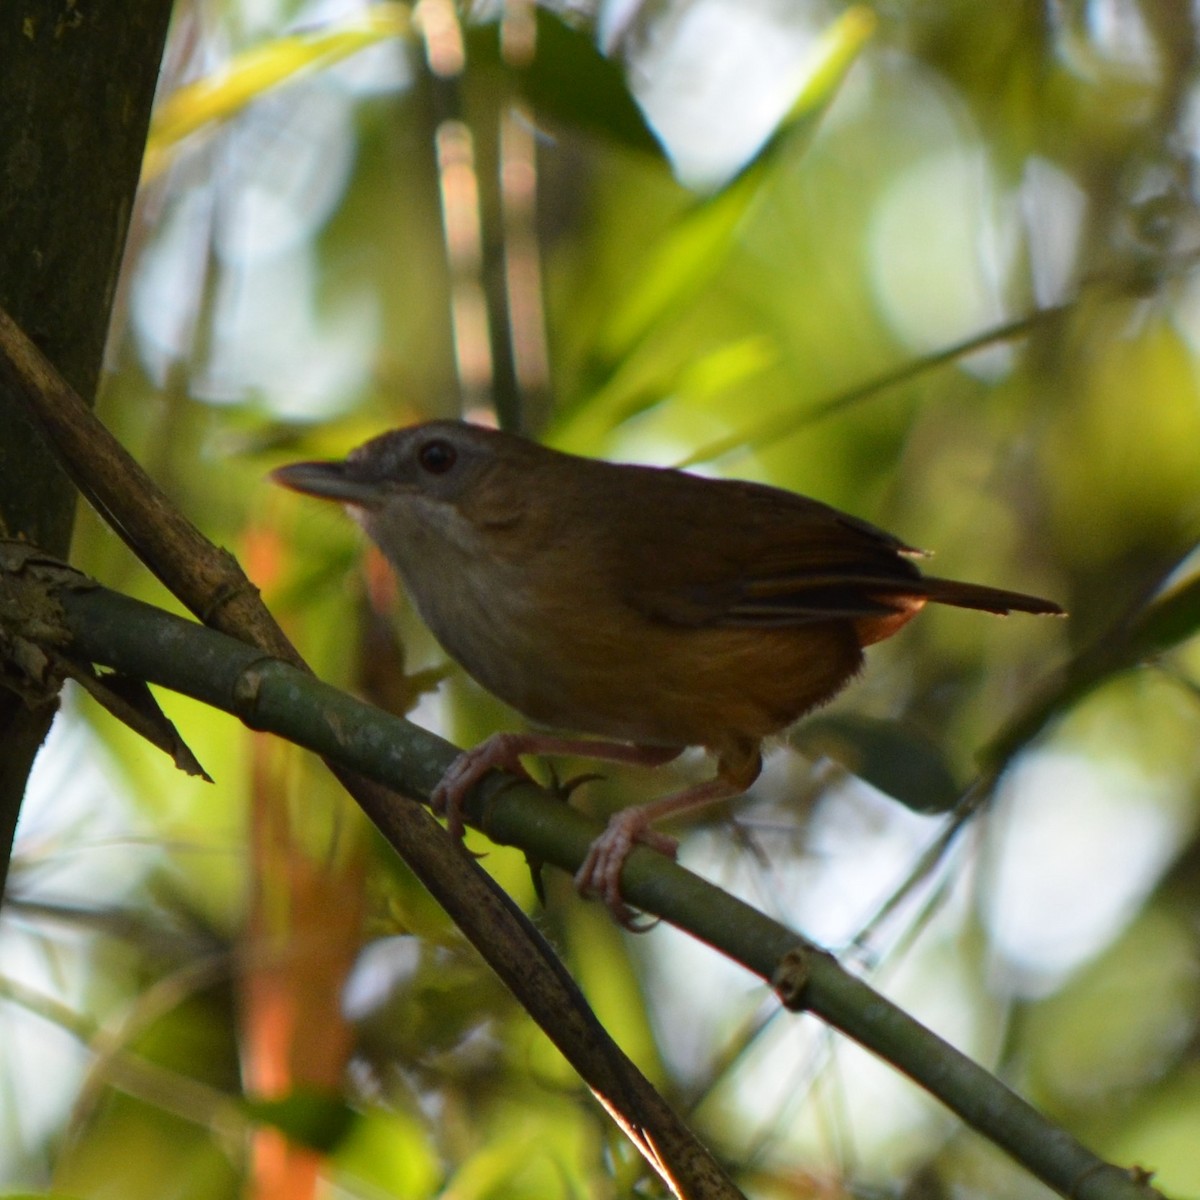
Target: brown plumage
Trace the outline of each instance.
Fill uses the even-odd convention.
[[[861,667],[863,647],[894,634],[929,601],[998,613],[1059,613],[1051,601],[991,587],[921,576],[911,548],[880,529],[812,499],[753,483],[701,478],[673,470],[613,464],[566,455],[513,436],[455,422],[437,421],[383,435],[357,449],[342,463],[301,463],[275,473],[287,487],[346,503],[399,572],[424,619],[446,649],[478,682],[540,725],[620,741],[620,746],[537,734],[500,736],[465,754],[434,795],[461,829],[461,801],[480,776],[497,765],[519,770],[519,753],[581,753],[630,761],[663,762],[688,745],[702,745],[717,755],[717,778],[646,807],[618,814],[580,873],[581,886],[600,890],[618,908],[620,867],[636,839],[667,849],[670,842],[647,829],[652,819],[744,790],[759,772],[761,742],[833,696]]]

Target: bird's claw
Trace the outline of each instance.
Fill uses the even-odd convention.
[[[620,890],[620,876],[626,861],[636,844],[642,844],[674,860],[678,847],[678,840],[649,828],[645,816],[636,809],[628,809],[614,815],[605,831],[592,842],[585,859],[575,876],[576,889],[584,896],[595,896],[603,900],[617,922],[632,932],[646,932],[657,924],[657,920],[646,923],[638,921],[638,914],[626,904]]]
[[[461,842],[465,833],[465,811],[467,798],[484,777],[494,770],[503,770],[526,780],[530,778],[520,762],[518,754],[510,745],[505,735],[500,735],[460,755],[452,762],[430,795],[430,807],[435,815],[445,818],[447,831],[455,840]]]

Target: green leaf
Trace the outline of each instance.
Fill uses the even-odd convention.
[[[366,47],[388,38],[407,37],[411,31],[411,12],[407,5],[381,2],[362,14],[311,33],[296,34],[277,38],[239,53],[225,69],[175,90],[155,109],[143,166],[143,183],[169,166],[171,152],[180,141],[209,123],[227,120],[252,101],[307,72],[326,67]]]
[[[695,206],[653,252],[647,265],[600,334],[597,353],[601,369],[623,361],[654,326],[678,304],[695,296],[735,244],[738,232],[761,193],[766,174],[785,146],[791,146],[798,137],[811,134],[842,79],[874,29],[874,17],[866,7],[853,7],[832,23],[820,38],[791,108],[756,155],[725,188]]]
[[[351,1134],[338,1149],[332,1164],[335,1179],[346,1181],[343,1194],[355,1196],[371,1195],[404,1197],[409,1200],[450,1194],[443,1190],[442,1168],[430,1129],[418,1118],[399,1109],[388,1111],[368,1107],[360,1114]]]
[[[591,38],[540,7],[537,12],[536,53],[530,66],[517,72],[525,96],[535,109],[536,119],[549,118],[567,126],[592,132],[625,147],[663,159],[663,150],[628,88],[622,68],[602,55]],[[501,66],[498,24],[492,23],[467,30],[468,68],[481,65]]]
[[[1196,574],[1159,596],[1131,617],[1123,618],[1067,664],[1052,687],[1029,703],[981,754],[981,760],[995,770],[1026,744],[1034,738],[1051,720],[1113,677],[1167,653],[1200,633],[1200,574]]]
[[[1200,573],[1153,601],[1141,614],[1131,633],[1129,646],[1131,660],[1162,654],[1194,636],[1200,629]]]
[[[904,723],[847,714],[810,717],[790,735],[790,742],[807,755],[827,757],[839,763],[858,777],[915,812],[926,814],[943,813],[953,808],[963,792],[936,744]]]
[[[345,1102],[340,1094],[301,1087],[283,1096],[271,1099],[244,1099],[241,1107],[252,1120],[278,1129],[294,1142],[324,1154],[332,1153],[352,1129],[357,1119],[357,1114]]]
[[[629,360],[600,388],[564,417],[554,429],[547,431],[546,441],[557,448],[580,454],[594,452],[614,427],[661,402],[668,394],[681,406],[700,406],[722,392],[741,387],[778,363],[779,349],[770,337],[756,335],[735,339],[693,356],[684,366],[673,358],[666,362]]]

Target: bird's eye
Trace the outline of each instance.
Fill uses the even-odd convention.
[[[430,474],[439,475],[448,472],[455,464],[457,457],[457,452],[451,443],[443,439],[434,439],[424,444],[419,448],[417,456],[420,466]]]

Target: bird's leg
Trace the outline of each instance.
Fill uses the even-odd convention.
[[[684,811],[734,796],[744,789],[717,776],[710,780],[645,804],[620,810],[611,817],[604,832],[592,842],[585,859],[575,876],[576,889],[583,895],[602,898],[616,919],[631,929],[633,914],[621,897],[620,876],[626,860],[636,844],[641,843],[673,859],[677,856],[678,840],[650,828],[654,822]]]
[[[658,766],[670,761],[681,753],[680,748],[637,745],[588,739],[567,739],[550,734],[503,732],[491,736],[474,748],[464,752],[452,763],[431,794],[431,807],[436,814],[447,818],[447,830],[459,840],[464,834],[463,812],[467,795],[490,770],[501,769],[529,778],[519,759],[525,754],[583,757],[646,766]]]
[[[721,752],[718,762],[718,773],[714,778],[643,805],[621,810],[612,816],[605,831],[592,844],[584,862],[575,876],[576,888],[584,895],[596,895],[603,899],[616,919],[628,928],[635,929],[632,912],[624,902],[620,888],[620,876],[626,860],[636,844],[640,842],[674,859],[678,841],[649,827],[658,820],[739,795],[748,788],[761,771],[761,757],[758,744],[737,744]]]

